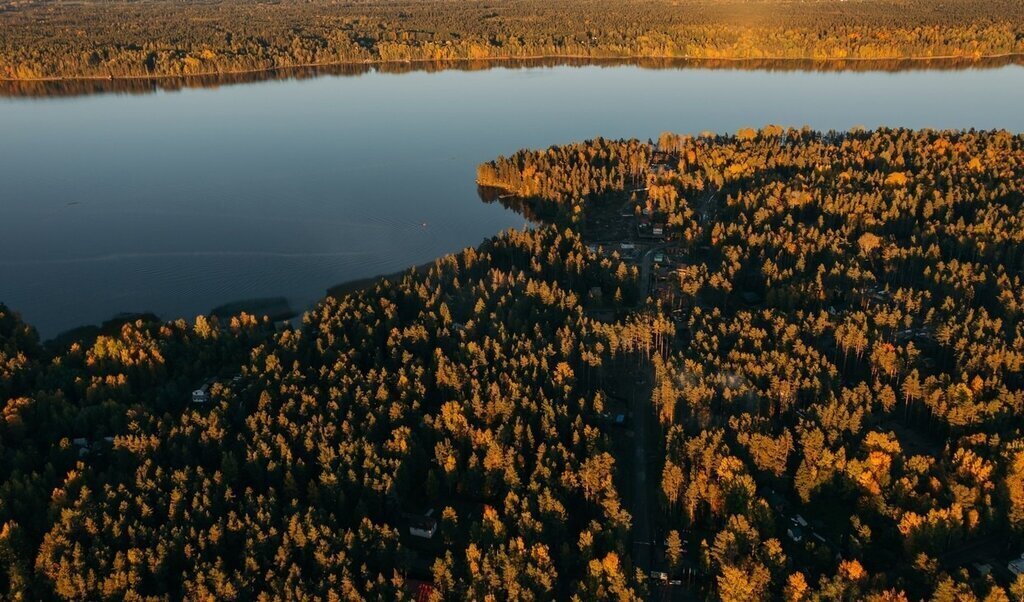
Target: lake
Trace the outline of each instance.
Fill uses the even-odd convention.
[[[114,94],[56,98],[0,98],[0,299],[48,336],[122,312],[151,311],[166,319],[192,317],[225,302],[252,297],[285,296],[299,309],[322,297],[328,287],[349,280],[400,270],[477,243],[505,228],[525,225],[522,216],[478,199],[474,181],[476,164],[524,147],[540,147],[593,137],[655,137],[661,132],[729,131],[771,123],[825,129],[881,126],[1024,130],[1024,66],[1011,65],[987,69],[843,72],[700,69],[645,69],[635,66],[570,66],[390,74],[372,69],[362,75],[293,79],[138,95]]]

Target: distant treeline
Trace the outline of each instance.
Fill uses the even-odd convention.
[[[823,61],[896,60],[910,58],[978,58],[1024,53],[1024,5],[1011,0],[978,3],[965,0],[852,3],[712,2],[707,0],[602,2],[598,0],[542,2],[538,0],[517,0],[494,5],[485,2],[401,1],[380,4],[367,2],[254,4],[237,0],[214,3],[173,3],[160,0],[126,3],[82,3],[18,2],[0,2],[0,76],[7,79],[145,77],[237,73],[302,66],[354,63],[549,58],[627,58],[650,57],[729,60],[793,59]]]

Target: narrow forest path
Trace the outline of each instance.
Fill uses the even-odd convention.
[[[651,414],[649,401],[651,397],[653,376],[650,366],[645,365],[637,368],[633,375],[634,379],[632,394],[632,411],[634,423],[633,491],[631,512],[633,520],[633,551],[635,566],[648,576],[653,568],[653,547],[655,543],[652,538],[650,514],[650,482],[648,478],[649,439]]]
[[[651,481],[648,477],[649,453],[649,434],[652,430],[652,414],[650,401],[653,388],[653,368],[645,362],[637,366],[631,375],[631,398],[634,427],[633,490],[631,513],[633,518],[633,550],[635,566],[643,571],[644,575],[650,576],[652,570],[656,570],[654,549],[655,543],[651,527]],[[644,249],[640,257],[640,265],[637,296],[641,308],[646,302],[652,286],[651,274],[654,254],[665,248],[667,244],[657,244]],[[647,597],[653,600],[653,590]]]

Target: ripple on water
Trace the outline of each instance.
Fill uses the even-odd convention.
[[[119,311],[152,311],[164,317],[190,316],[241,298],[286,296],[299,306],[319,298],[334,284],[407,268],[482,241],[505,228],[523,226],[523,219],[497,204],[480,204],[473,179],[477,163],[524,148],[539,148],[597,136],[654,138],[661,132],[729,131],[770,123],[827,130],[863,126],[1024,129],[1024,112],[1018,110],[1024,67],[1012,66],[988,70],[837,73],[681,69],[647,70],[631,67],[559,67],[521,70],[453,71],[411,77],[372,73],[356,78],[323,78],[139,96],[98,96],[58,100],[6,100],[0,104],[0,298],[48,336],[83,323],[103,321]]]

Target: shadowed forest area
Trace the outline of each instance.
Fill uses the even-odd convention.
[[[1013,0],[978,2],[968,0],[847,2],[664,0],[629,0],[625,2],[517,0],[498,4],[484,1],[406,0],[384,3],[354,1],[327,5],[290,0],[268,4],[229,0],[212,3],[147,0],[136,2],[56,2],[48,0],[3,0],[0,4],[0,77],[9,79],[161,77],[167,76],[228,74],[294,67],[345,63],[546,58],[672,58],[738,60],[782,59],[832,61],[889,60],[912,58],[974,59],[1018,54],[1024,51],[1024,6]]]
[[[478,183],[547,223],[529,231],[509,231],[422,269],[324,299],[293,328],[248,315],[164,323],[146,317],[76,339],[46,344],[12,310],[0,310],[0,596],[13,599],[265,598],[458,600],[641,599],[663,593],[730,600],[1023,600],[1024,579],[1015,579],[1006,563],[1024,551],[1024,332],[1021,272],[1024,265],[1024,137],[1003,132],[881,130],[826,133],[769,126],[728,136],[663,134],[657,142],[594,140],[499,158],[478,168]],[[641,468],[627,451],[649,414],[651,446],[645,461],[651,496],[645,506],[631,489]],[[635,553],[638,523],[651,524],[645,553]],[[643,392],[632,407],[627,392]]]

